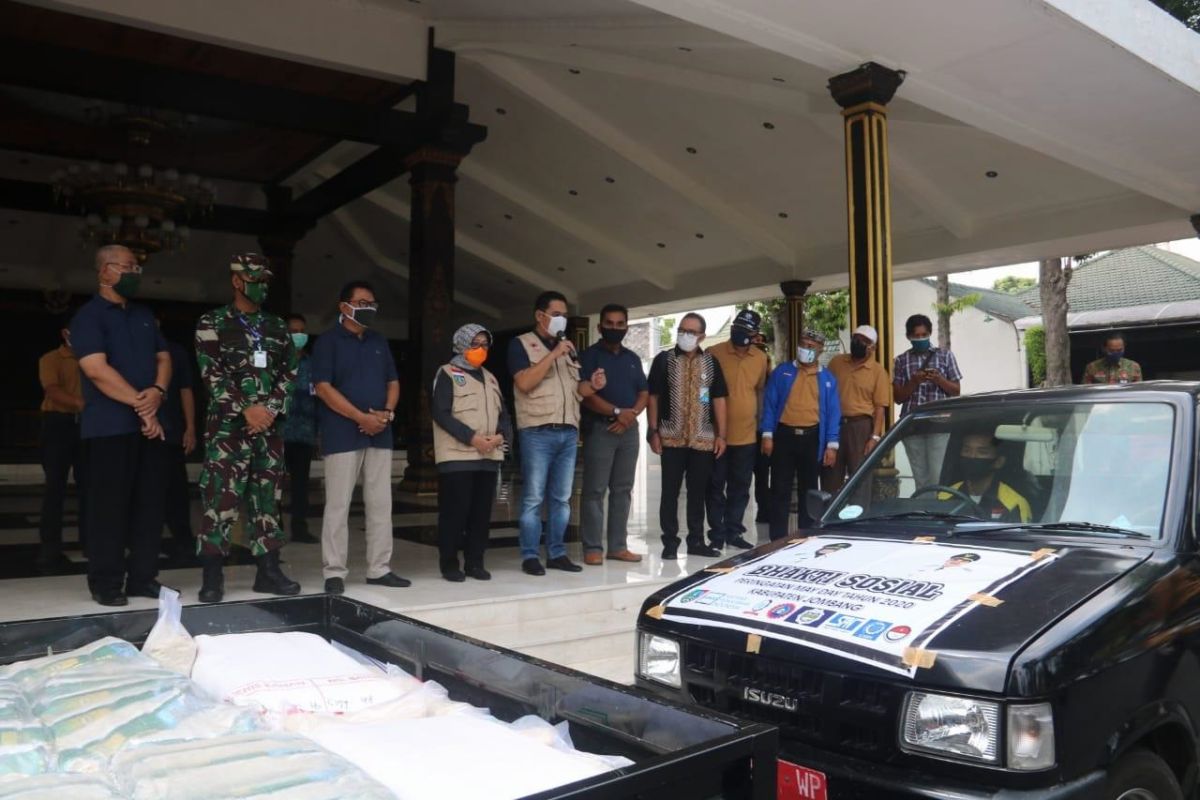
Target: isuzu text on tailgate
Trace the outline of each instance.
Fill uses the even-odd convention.
[[[891,798],[1077,798],[1089,800],[1179,800],[1196,797],[1200,711],[1200,561],[1197,557],[1196,456],[1198,383],[1153,383],[1122,387],[1082,387],[978,396],[929,405],[902,420],[836,498],[814,492],[807,499],[818,526],[736,556],[659,591],[646,601],[639,619],[638,685],[662,695],[779,726],[782,744],[776,769],[779,798],[812,800],[887,800]],[[930,450],[940,466],[917,484],[908,454]]]

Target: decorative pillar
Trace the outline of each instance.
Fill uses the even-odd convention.
[[[904,79],[906,73],[869,62],[854,70],[831,78],[828,84],[832,97],[843,109],[845,133],[849,243],[849,299],[852,328],[861,324],[871,324],[880,334],[875,357],[890,371],[893,357],[893,323],[892,264],[886,106]]]
[[[259,235],[258,242],[261,253],[270,260],[272,275],[266,308],[276,314],[284,315],[293,311],[292,282],[295,246],[303,235],[288,231],[281,231]]]
[[[400,489],[416,493],[432,493],[437,491],[437,474],[434,459],[430,396],[435,370],[450,358],[452,342],[451,313],[454,289],[455,232],[454,227],[456,169],[462,158],[461,154],[433,147],[423,147],[408,159],[411,191],[411,212],[409,246],[409,332],[410,356],[404,391],[408,466]]]
[[[786,300],[785,317],[787,324],[787,349],[783,361],[794,360],[799,346],[804,327],[804,308],[807,291],[811,285],[811,281],[803,280],[791,280],[780,283],[780,288]]]
[[[568,330],[571,339],[580,353],[590,345],[591,341],[590,333],[591,329],[590,322],[590,318],[586,316],[573,316],[568,319]]]

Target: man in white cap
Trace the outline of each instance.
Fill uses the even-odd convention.
[[[874,356],[878,340],[878,332],[869,325],[860,325],[852,332],[850,353],[837,355],[827,365],[837,379],[841,406],[840,446],[834,466],[822,469],[822,489],[834,494],[840,490],[849,475],[853,475],[879,442],[884,429],[887,407],[892,403],[891,382],[886,370]]]

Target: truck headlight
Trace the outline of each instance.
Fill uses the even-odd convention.
[[[646,632],[641,632],[639,642],[638,672],[643,677],[674,688],[681,688],[680,657],[679,643],[672,639]]]
[[[1000,705],[994,702],[969,698],[910,691],[906,699],[902,728],[902,748],[907,751],[963,758],[986,763],[996,763],[998,759]]]
[[[1055,742],[1052,707],[1048,702],[1031,705],[1012,705],[1007,708],[1007,764],[1010,769],[1028,771],[1046,769],[1055,765]]]

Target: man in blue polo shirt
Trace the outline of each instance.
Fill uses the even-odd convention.
[[[117,244],[100,248],[94,257],[99,291],[72,319],[69,338],[80,365],[84,400],[80,435],[85,444],[89,478],[86,488],[88,583],[94,601],[105,606],[126,606],[128,595],[157,598],[161,587],[157,580],[159,542],[164,522],[167,454],[162,427],[157,416],[172,376],[168,348],[149,309],[130,301],[139,287],[142,269],[135,253]]]
[[[581,379],[587,382],[598,369],[606,375],[605,388],[583,400],[583,466],[581,508],[581,537],[584,549],[584,564],[596,566],[603,563],[605,541],[600,534],[605,523],[604,496],[608,491],[607,559],[634,563],[642,561],[641,555],[630,552],[627,546],[627,527],[639,449],[638,418],[647,405],[649,396],[646,376],[640,358],[621,344],[628,330],[628,309],[622,305],[610,304],[601,309],[599,329],[601,340],[584,350],[581,356]]]
[[[365,280],[346,283],[339,296],[339,324],[317,340],[312,357],[311,376],[318,399],[323,402],[319,415],[326,498],[321,539],[325,592],[336,594],[344,592],[347,571],[348,513],[353,491],[361,472],[366,516],[367,584],[406,588],[412,583],[390,571],[393,537],[391,483],[394,411],[399,399],[399,380],[387,339],[372,328],[378,309],[373,289]]]

